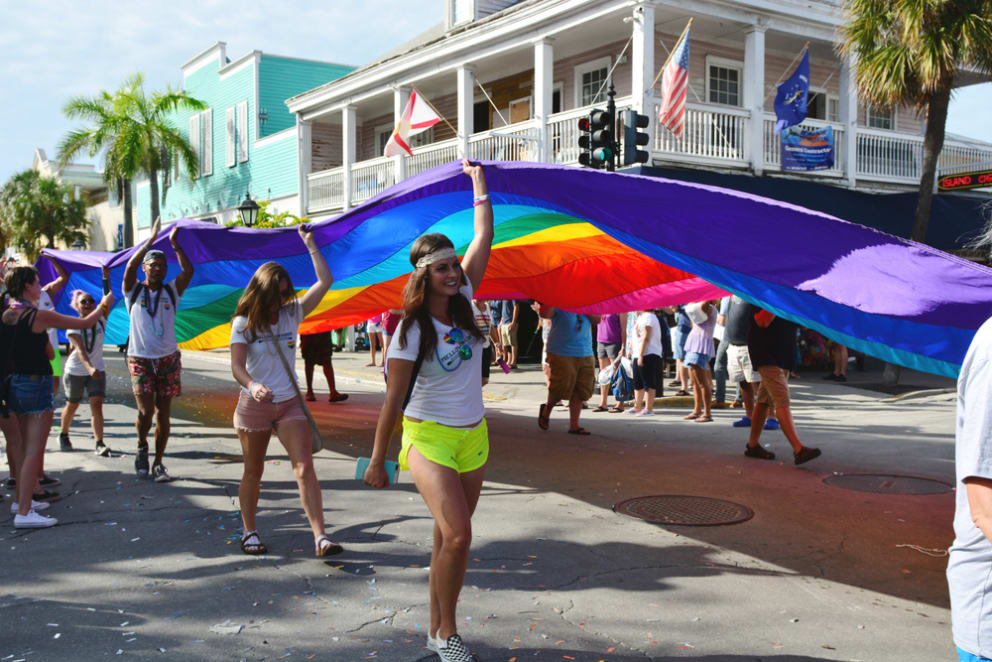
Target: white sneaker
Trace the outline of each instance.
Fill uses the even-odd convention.
[[[15,515],[14,520],[14,528],[45,528],[57,525],[58,521],[55,517],[49,517],[38,514],[35,510],[31,510],[25,515]]]
[[[32,499],[31,504],[31,511],[41,511],[49,508],[50,504],[47,502],[39,502]],[[12,503],[10,511],[12,514],[16,514],[19,509],[17,502]]]
[[[438,649],[438,644],[436,639],[428,632],[427,641],[426,647],[433,652],[437,653]]]
[[[441,662],[474,662],[474,658],[462,641],[458,634],[453,634],[445,640],[438,638],[434,640],[437,647],[435,651]]]

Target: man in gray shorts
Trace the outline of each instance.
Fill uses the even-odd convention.
[[[603,370],[610,366],[619,355],[620,350],[626,342],[627,313],[619,314],[606,314],[601,317],[597,329],[597,354],[599,369]],[[611,413],[623,412],[623,403],[618,401],[612,408],[607,408],[607,399],[609,391],[609,385],[600,385],[600,391],[601,395],[600,404],[592,411],[597,412],[607,411]]]

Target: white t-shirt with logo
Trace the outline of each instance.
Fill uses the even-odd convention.
[[[233,318],[230,344],[245,344],[247,349],[246,368],[253,380],[267,386],[273,393],[273,402],[283,402],[295,397],[296,387],[288,374],[282,361],[276,352],[281,351],[291,369],[295,366],[295,357],[298,335],[298,328],[303,319],[302,305],[299,300],[295,300],[280,308],[278,324],[269,328],[272,337],[263,332],[257,339],[247,329],[248,320],[244,315]],[[246,388],[242,387],[243,391],[250,393]]]
[[[634,340],[632,346],[632,357],[636,358],[641,355],[641,348],[644,343],[644,339],[647,329],[650,328],[651,332],[643,352],[645,356],[652,354],[662,356],[661,331],[660,324],[656,315],[651,312],[643,312],[637,316],[634,328]]]
[[[92,342],[92,348],[87,350],[90,363],[99,371],[105,371],[103,354],[105,321],[100,318],[92,329],[70,329],[66,331],[67,336],[79,336],[84,349]],[[74,346],[66,361],[64,370],[66,374],[76,376],[89,376],[89,372],[82,361],[80,352]]]
[[[409,417],[432,421],[449,426],[468,426],[481,420],[485,413],[482,399],[481,366],[483,342],[465,330],[444,324],[432,318],[437,338],[437,346],[433,354],[422,361],[409,402],[403,413]],[[420,326],[416,321],[406,332],[406,348],[400,349],[400,326],[388,347],[387,359],[400,359],[416,361],[420,343]],[[472,301],[472,289],[470,283],[459,290],[468,300]]]
[[[178,351],[175,328],[176,310],[181,300],[174,281],[165,284],[157,291],[150,291],[145,284],[140,283],[142,289],[129,312],[130,318],[128,356],[151,359],[166,357]],[[131,297],[137,282],[133,288],[125,292],[125,305],[130,305]],[[165,288],[170,288],[175,295],[175,305]],[[154,315],[149,314],[148,307],[155,311]]]

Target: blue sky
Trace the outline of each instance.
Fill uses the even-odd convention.
[[[58,142],[74,124],[62,116],[61,107],[72,95],[93,95],[102,90],[113,91],[132,72],[144,72],[148,90],[180,83],[180,64],[217,41],[226,41],[228,55],[233,59],[253,49],[276,54],[296,56],[355,65],[364,64],[443,20],[444,0],[381,0],[261,3],[250,0],[235,2],[216,0],[123,3],[116,0],[4,3],[4,19],[0,24],[0,50],[4,55],[0,84],[5,91],[0,110],[0,125],[7,127],[0,156],[0,182],[31,164],[35,150],[41,147],[53,158]],[[986,119],[992,105],[992,83],[962,89],[952,102],[947,131],[992,142],[992,127]]]

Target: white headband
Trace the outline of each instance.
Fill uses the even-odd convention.
[[[452,248],[443,248],[422,257],[417,261],[415,267],[418,268],[422,268],[439,261],[452,258],[457,257],[456,251]]]

